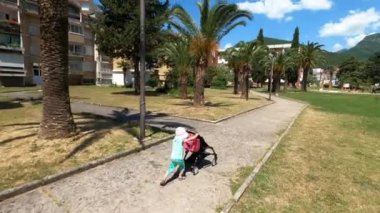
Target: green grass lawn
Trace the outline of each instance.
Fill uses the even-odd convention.
[[[14,92],[23,91],[33,91],[40,90],[41,88],[41,86],[34,86],[32,87],[0,87],[0,93]]]
[[[380,96],[365,96],[315,93],[311,92],[305,93],[282,93],[286,97],[292,98],[310,103],[310,107],[306,109],[295,123],[289,133],[283,140],[270,159],[260,172],[254,182],[247,190],[237,205],[233,208],[233,212],[380,212]]]
[[[262,97],[257,95],[251,95],[248,101],[239,97],[241,96],[232,94],[232,89],[221,90],[215,89],[205,89],[205,97],[206,103],[204,107],[193,107],[191,99],[183,100],[173,95],[159,94],[153,91],[146,91],[146,107],[148,111],[164,113],[166,114],[190,118],[194,118],[214,121],[229,116],[265,105],[271,103]],[[128,88],[112,87],[82,86],[70,86],[70,95],[72,99],[112,106],[125,107],[130,109],[139,110],[139,96],[134,94],[133,90]]]
[[[40,179],[46,176],[67,170],[90,161],[106,157],[119,152],[133,149],[140,146],[136,138],[139,132],[137,123],[122,123],[89,114],[75,114],[74,117],[77,128],[78,134],[72,137],[52,140],[44,140],[38,137],[38,131],[42,113],[42,104],[38,102],[32,102],[28,101],[24,102],[13,101],[8,98],[0,96],[0,151],[1,155],[0,162],[0,191],[12,187],[31,181]],[[171,135],[154,128],[147,127],[146,134],[151,140],[146,142],[148,143]]]

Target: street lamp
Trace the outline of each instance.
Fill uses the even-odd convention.
[[[145,137],[145,113],[146,109],[145,102],[145,50],[145,0],[140,0],[140,135],[139,140],[142,145],[143,145],[143,141]]]
[[[269,84],[269,98],[267,99],[271,100],[272,90],[272,80],[273,76],[274,60],[275,58],[273,54],[271,53],[270,52],[269,56],[271,60],[271,68],[268,82]]]

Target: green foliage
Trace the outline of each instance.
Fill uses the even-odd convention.
[[[373,84],[376,83],[380,83],[380,51],[376,53],[371,57],[370,56],[367,66],[368,79],[369,78],[371,83]]]
[[[152,75],[146,83],[146,85],[151,87],[153,88],[157,87],[159,83],[159,79],[158,75]]]
[[[345,83],[349,83],[352,87],[356,88],[360,88],[359,87],[367,82],[368,77],[365,71],[364,70],[364,63],[359,61],[354,57],[350,57],[350,58],[344,61],[339,67],[339,72],[337,76],[339,79],[341,84]]]
[[[119,57],[125,59],[133,59],[135,60],[139,58],[140,30],[139,29],[140,20],[139,13],[139,1],[135,0],[130,1],[118,0],[100,0],[100,8],[102,13],[97,14],[97,16],[92,22],[91,26],[96,34],[96,41],[99,51],[111,57]],[[165,38],[163,31],[164,24],[167,20],[169,1],[163,2],[159,0],[147,0],[146,3],[146,45],[148,57],[152,52]]]
[[[216,66],[212,66],[210,67],[213,73],[215,73],[211,81],[211,86],[212,88],[221,89],[226,89],[228,81],[232,81],[232,76],[230,71],[227,66],[222,65],[218,65]],[[208,70],[210,70],[209,68]]]
[[[252,14],[248,11],[239,9],[237,5],[228,3],[225,1],[218,1],[212,7],[209,0],[203,0],[203,2],[197,4],[200,14],[200,21],[198,26],[189,13],[180,5],[175,5],[172,10],[173,20],[169,23],[179,31],[179,32],[188,37],[191,42],[191,47],[193,55],[196,56],[196,60],[207,60],[210,56],[212,52],[216,50],[219,41],[232,30],[238,26],[245,26],[246,22],[242,18],[252,19]]]

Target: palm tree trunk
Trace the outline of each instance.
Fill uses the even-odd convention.
[[[180,77],[179,81],[180,83],[180,93],[181,99],[187,99],[188,95],[187,90],[187,81],[188,83],[187,75],[185,74],[181,74]]]
[[[240,72],[236,69],[234,69],[234,87],[233,94],[238,94],[238,86],[239,78],[238,74],[239,76],[238,72]]]
[[[298,69],[298,73],[297,78],[296,87],[300,88],[301,86],[301,78],[303,71],[303,69],[301,65]]]
[[[330,70],[329,73],[330,77],[329,82],[329,90],[333,89],[332,88],[332,80],[333,74],[333,70]]]
[[[244,70],[243,68],[239,68],[239,87],[238,87],[241,97],[243,97],[244,89]]]
[[[308,92],[307,91],[307,84],[308,72],[309,68],[307,65],[303,70],[303,76],[302,87],[302,91]]]
[[[285,73],[285,77],[284,88],[284,92],[287,92],[288,82],[289,84],[287,76]]]
[[[68,5],[67,0],[40,0],[41,46],[41,63],[43,83],[43,113],[39,134],[42,138],[51,139],[71,136],[75,132],[76,128],[71,111],[68,83],[68,22],[67,11]]]
[[[241,96],[239,97],[244,98],[247,100],[248,100],[248,70],[244,69],[241,75]]]
[[[123,79],[124,87],[127,87],[127,68],[125,67],[122,68],[123,72]]]
[[[204,89],[205,73],[207,66],[207,62],[198,62],[195,72],[195,87],[194,102],[194,106],[203,106],[204,104]]]
[[[280,75],[276,73],[273,75],[272,90],[272,92],[277,93],[278,93],[280,84],[279,85],[280,81]]]

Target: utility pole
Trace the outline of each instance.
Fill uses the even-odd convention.
[[[142,145],[143,145],[143,141],[145,137],[145,114],[146,110],[145,99],[145,54],[146,56],[145,50],[146,52],[145,45],[145,0],[140,0],[140,135],[139,140]]]

